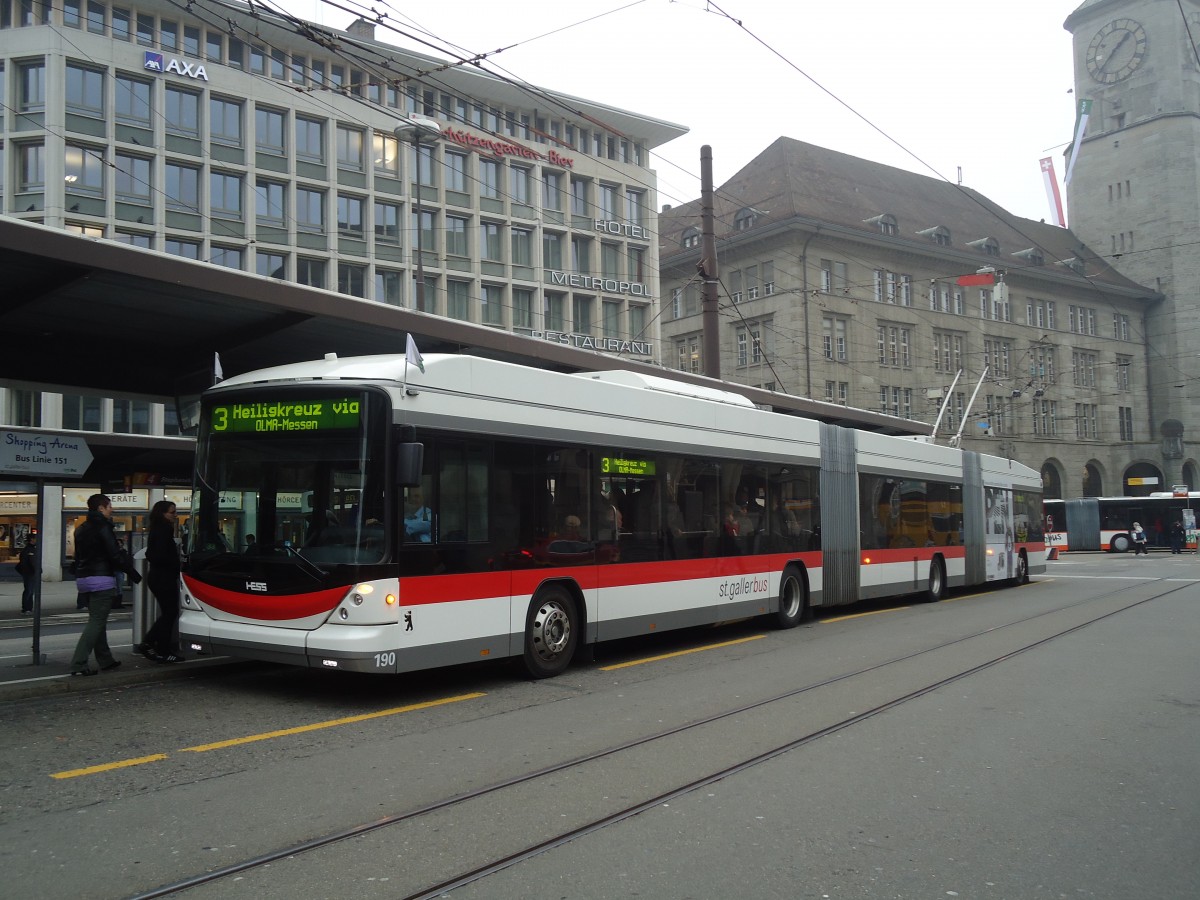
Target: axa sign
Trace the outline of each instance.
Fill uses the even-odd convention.
[[[195,79],[209,81],[204,64],[196,64],[173,57],[166,57],[161,53],[146,50],[144,61],[144,69],[160,73],[171,73]]]

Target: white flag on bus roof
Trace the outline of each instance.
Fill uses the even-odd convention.
[[[423,359],[410,332],[407,336],[406,347],[406,363],[416,366],[423,374],[425,371]]]

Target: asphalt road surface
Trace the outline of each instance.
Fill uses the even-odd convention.
[[[1200,874],[1200,562],[1193,556],[1120,557],[1070,554],[1026,587],[954,594],[938,605],[903,601],[846,608],[782,633],[758,620],[608,645],[555,680],[529,682],[510,665],[488,664],[386,679],[255,664],[208,668],[166,681],[118,683],[0,703],[0,864],[7,896],[49,898],[161,896],[216,897],[699,898],[1193,898]]]

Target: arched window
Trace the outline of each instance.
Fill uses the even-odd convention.
[[[681,245],[684,249],[700,247],[700,230],[695,227],[690,227],[684,231],[682,236]]]

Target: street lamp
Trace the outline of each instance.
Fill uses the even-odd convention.
[[[419,180],[420,148],[423,137],[435,141],[441,134],[441,126],[436,120],[416,114],[410,114],[403,119],[401,124],[394,129],[394,133],[397,138],[414,146],[415,169],[414,176],[416,203],[415,207],[417,222],[417,271],[416,306],[419,311],[425,312],[425,284],[423,266],[423,249],[422,245],[423,215],[421,184]]]

